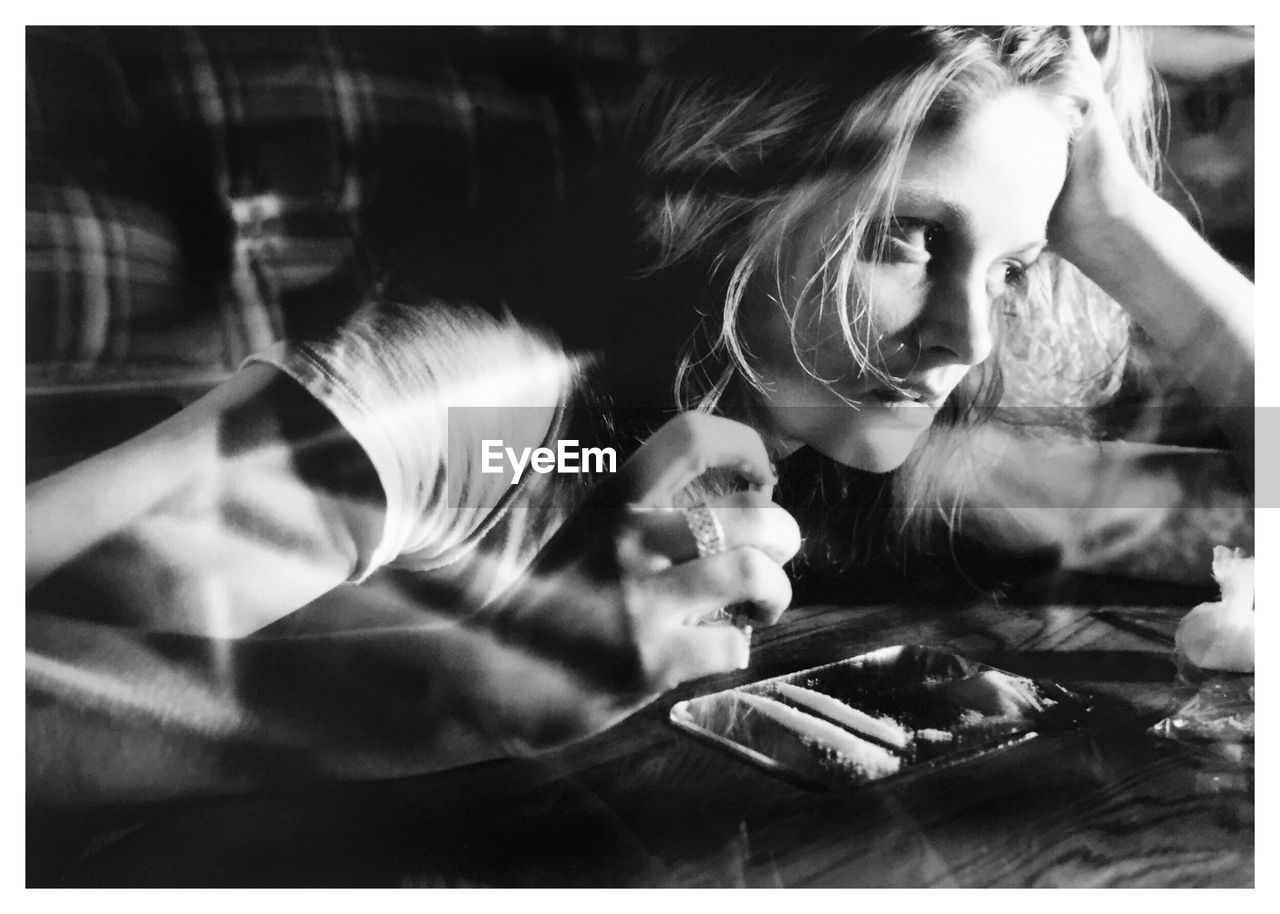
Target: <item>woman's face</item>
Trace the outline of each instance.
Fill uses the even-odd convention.
[[[1067,165],[1067,126],[1046,98],[1030,90],[1012,90],[977,105],[949,131],[920,136],[910,149],[891,210],[873,219],[888,225],[889,240],[879,261],[858,260],[856,281],[871,290],[868,326],[855,328],[874,343],[869,357],[909,392],[905,396],[860,369],[848,349],[833,302],[823,308],[801,292],[822,263],[822,238],[832,238],[847,224],[862,186],[856,183],[808,224],[785,247],[782,260],[782,302],[754,302],[748,338],[767,391],[763,398],[767,422],[786,450],[804,443],[844,464],[880,473],[899,467],[967,371],[988,357],[993,349],[993,307],[1043,251],[1049,214],[1064,182]],[[796,312],[797,342],[810,368],[831,387],[813,378],[797,360],[785,309]]]

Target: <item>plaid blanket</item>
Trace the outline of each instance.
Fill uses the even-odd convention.
[[[425,239],[462,220],[499,223],[514,208],[554,208],[580,183],[594,178],[620,131],[630,94],[655,50],[648,35],[639,29],[131,27],[94,29],[30,28],[27,34],[27,297],[29,388],[100,379],[216,378],[279,337],[319,334],[354,310],[382,273]]]

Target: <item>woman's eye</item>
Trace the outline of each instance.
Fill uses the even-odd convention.
[[[1003,265],[1002,284],[1004,288],[1020,294],[1026,291],[1029,279],[1029,272],[1032,265],[1024,264],[1020,262],[1014,261]]]
[[[886,222],[884,229],[886,239],[885,256],[891,262],[927,263],[938,241],[939,231],[936,225],[922,220],[906,219],[896,219]]]
[[[921,220],[904,219],[891,221],[889,228],[891,237],[914,246],[927,247],[934,242],[936,234],[936,227],[929,223]]]

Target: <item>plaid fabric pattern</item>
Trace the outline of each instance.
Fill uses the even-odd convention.
[[[50,361],[80,363],[118,362],[128,357],[130,325],[169,314],[182,298],[181,257],[173,227],[161,213],[135,200],[76,182],[27,182],[27,346],[29,362]]]
[[[276,194],[285,208],[346,212],[403,208],[406,200],[440,206],[473,205],[519,184],[562,189],[573,170],[593,163],[618,122],[640,68],[593,58],[570,62],[536,30],[491,33],[457,28],[192,28],[112,31],[146,116],[167,128],[166,158],[203,167],[226,203]]]
[[[28,46],[28,162],[28,360],[47,369],[58,364],[99,365],[107,375],[158,363],[229,371],[242,357],[282,337],[321,334],[355,309],[382,271],[427,237],[439,235],[460,220],[498,225],[514,207],[555,207],[577,183],[592,178],[617,135],[632,90],[654,48],[626,29],[134,27],[69,32],[54,28],[44,45],[81,48],[72,67],[62,49],[33,65],[31,34]],[[114,101],[92,106],[116,122],[111,131],[90,128],[94,120],[68,100],[85,83],[114,93]],[[60,135],[94,150],[91,156],[51,170],[46,151]]]
[[[145,185],[138,167],[137,110],[121,70],[101,30],[90,28],[32,28],[26,34],[26,122],[27,128],[26,273],[27,362],[41,380],[83,373],[94,366],[120,363],[130,358],[134,326],[156,318],[182,302],[181,257],[174,227],[140,188]]]
[[[598,62],[572,66],[539,33],[495,34],[469,29],[411,28],[249,28],[229,27],[130,32],[121,53],[146,112],[169,125],[165,172],[212,187],[232,226],[232,298],[250,350],[287,334],[309,333],[350,312],[384,266],[419,239],[464,218],[500,215],[514,206],[549,207],[562,200],[573,182],[589,174],[612,141],[639,69]],[[611,83],[618,89],[611,95],[594,87]]]

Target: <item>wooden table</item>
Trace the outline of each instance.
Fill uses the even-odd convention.
[[[684,886],[1249,886],[1254,882],[1254,773],[1252,745],[1178,743],[1146,732],[1180,697],[1170,654],[1173,628],[1190,600],[1132,601],[1114,587],[1057,587],[1052,601],[985,601],[970,607],[813,607],[793,609],[777,629],[756,632],[752,670],[672,692],[603,735],[535,760],[510,760],[404,781],[189,804],[125,819],[60,860],[35,864],[31,884],[117,885]],[[667,722],[668,708],[680,698],[901,643],[937,644],[1016,673],[1049,678],[1095,695],[1101,709],[1095,726],[1068,735],[1041,738],[966,764],[840,792],[812,792],[781,782],[675,730]]]

